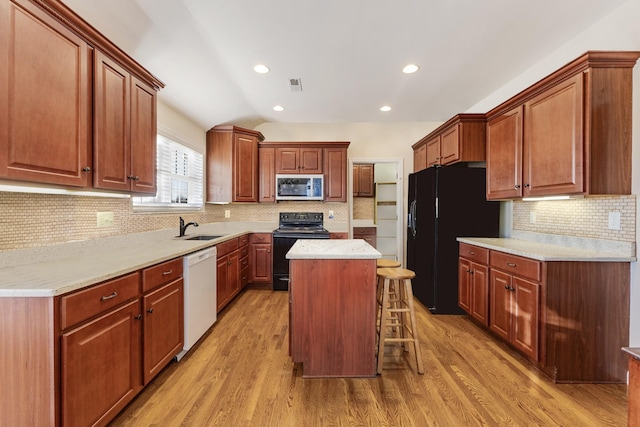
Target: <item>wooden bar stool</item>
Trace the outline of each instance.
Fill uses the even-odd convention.
[[[396,268],[401,266],[400,262],[395,260],[385,259],[380,258],[376,260],[377,267],[378,269],[383,268]],[[381,303],[382,292],[383,280],[380,276],[378,276],[377,285],[377,291],[378,303]]]
[[[378,279],[382,281],[382,293],[379,308],[378,352],[377,369],[378,374],[382,374],[384,347],[385,343],[413,343],[418,373],[424,374],[418,337],[411,280],[416,276],[413,271],[401,268],[378,268],[377,273]],[[387,337],[386,331],[390,327],[400,332]],[[408,352],[408,345],[403,348]]]

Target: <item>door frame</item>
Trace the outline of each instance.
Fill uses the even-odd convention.
[[[348,228],[349,238],[353,238],[352,230],[353,228],[351,224],[353,219],[353,165],[361,163],[392,163],[396,164],[397,171],[396,182],[396,202],[397,222],[396,226],[397,240],[397,247],[396,251],[399,262],[405,263],[405,246],[404,223],[404,183],[403,158],[363,158],[357,157],[348,159],[348,177],[347,188],[349,217],[348,220]]]

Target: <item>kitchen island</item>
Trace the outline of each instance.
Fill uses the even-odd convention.
[[[363,240],[314,240],[298,240],[287,254],[290,264],[289,300],[290,304],[290,352],[293,362],[303,364],[303,377],[374,377],[376,373],[376,259],[381,258],[381,253]]]

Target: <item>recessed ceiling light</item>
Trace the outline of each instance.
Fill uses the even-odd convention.
[[[277,105],[273,107],[273,110],[279,112],[284,111],[284,107],[279,105]]]
[[[419,66],[418,66],[414,64],[409,64],[405,66],[402,71],[406,74],[410,74],[414,73],[419,70]]]
[[[380,107],[380,111],[385,112],[387,112],[391,110],[391,108],[392,107],[384,105],[386,106],[384,106]]]
[[[268,73],[270,70],[266,65],[262,64],[258,64],[253,67],[255,72],[262,74]]]

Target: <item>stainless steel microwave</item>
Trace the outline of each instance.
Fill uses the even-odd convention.
[[[276,200],[324,200],[324,176],[321,174],[308,175],[286,174],[276,174]]]

